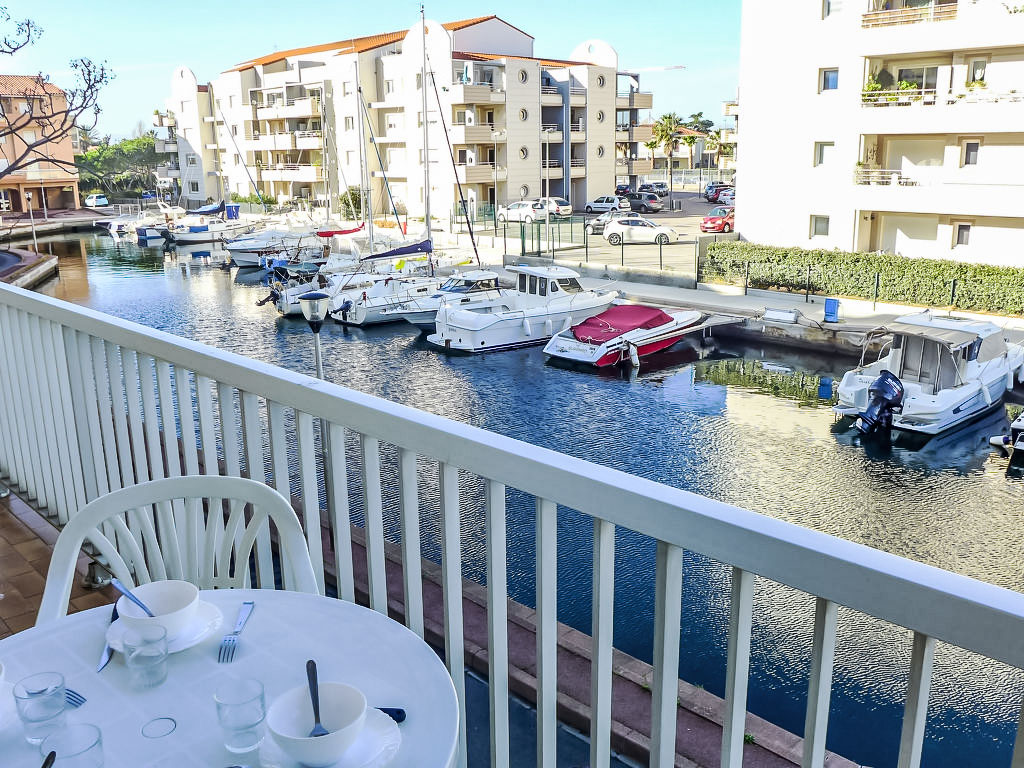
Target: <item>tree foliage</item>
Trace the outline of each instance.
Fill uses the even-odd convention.
[[[690,115],[690,119],[683,126],[702,133],[709,133],[713,128],[714,124],[713,120],[704,118],[702,111]]]
[[[126,139],[113,143],[107,138],[75,158],[83,187],[96,186],[109,193],[149,189],[156,186],[155,168],[161,161],[155,150],[155,137],[151,130],[147,135],[136,138]]]

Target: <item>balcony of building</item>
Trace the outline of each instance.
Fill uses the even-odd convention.
[[[504,127],[503,123],[456,123],[451,126],[449,130],[450,139],[452,144],[483,144],[505,141]]]
[[[624,158],[616,158],[616,174],[623,175],[650,174],[654,169],[654,162],[652,158],[634,158],[630,159]]]
[[[721,144],[736,144],[738,141],[738,132],[734,129],[724,129],[720,131],[719,138]]]
[[[176,126],[176,119],[173,113],[167,112],[162,113],[158,111],[154,113],[153,124],[156,127],[167,127],[172,128]]]
[[[563,132],[561,126],[556,123],[546,123],[541,125],[541,140],[544,142],[563,143]]]
[[[635,90],[619,91],[616,97],[616,109],[651,109],[653,104],[653,96],[651,92],[646,92]]]
[[[260,176],[263,181],[272,182],[276,181],[285,182],[314,182],[323,180],[323,171],[322,166],[309,164],[295,163],[274,163],[260,166]]]
[[[570,174],[570,178],[582,178],[586,176],[586,160],[582,157],[574,157],[569,160]]]
[[[317,117],[321,116],[321,102],[319,98],[308,96],[297,98],[278,99],[260,104],[256,104],[256,112],[258,120],[276,120],[292,118]]]
[[[899,708],[903,726],[891,765],[920,768],[928,728],[928,701],[941,653],[965,651],[1024,669],[1024,595],[701,496],[31,292],[0,286],[0,477],[19,498],[19,510],[48,538],[106,491],[156,478],[213,474],[246,476],[294,497],[297,529],[309,557],[316,591],[380,612],[379,623],[399,620],[436,649],[446,665],[457,701],[458,735],[451,766],[467,766],[467,717],[483,714],[484,750],[479,765],[506,768],[513,754],[537,751],[536,765],[555,766],[560,717],[589,737],[590,766],[610,766],[616,748],[643,765],[803,765],[847,768],[853,764],[825,749],[834,684],[850,684],[839,666],[873,661],[870,642],[862,657],[849,655],[850,643],[863,647],[865,620],[890,632],[905,672],[897,686],[868,686],[857,695],[865,709]],[[802,740],[746,713],[759,625],[807,637],[789,665],[792,707],[807,717]],[[695,558],[712,564],[723,590],[717,610],[723,639],[723,657],[696,659],[722,676],[722,700],[678,679],[690,611],[707,611],[709,596],[684,593],[685,563]],[[614,648],[615,611],[623,596],[643,603],[651,665]],[[116,550],[146,520],[154,543],[166,544],[165,523],[192,506],[132,510],[111,547]],[[89,691],[89,719],[123,727],[123,710],[103,715],[128,674],[113,667]],[[94,666],[103,630],[88,636],[63,638],[68,668]],[[536,734],[514,727],[509,692],[535,703]],[[579,518],[592,532],[593,547],[567,553],[561,531]],[[49,549],[31,535],[31,549],[4,541],[11,562],[49,560]],[[272,574],[278,563],[269,530],[253,558],[253,573]],[[589,636],[559,622],[559,610],[583,601]],[[280,633],[273,649],[305,659],[303,638]],[[588,595],[566,593],[565,571],[587,571]],[[1000,673],[977,681],[980,693],[1004,688],[1012,671],[993,665]],[[487,680],[474,701],[467,693],[467,667]],[[177,655],[173,676],[214,645]],[[650,560],[651,579],[637,578],[631,565]],[[196,562],[184,536],[182,561]],[[177,723],[179,735],[195,727],[194,719]],[[5,517],[3,535],[22,531]],[[7,656],[4,664],[17,669],[26,663]],[[1020,765],[1019,748],[1006,764]]]
[[[909,0],[870,0],[869,10],[862,15],[861,22],[863,28],[899,26],[918,23],[953,20],[957,18],[958,5],[956,0],[937,0],[923,4]]]
[[[295,137],[292,132],[284,131],[277,132],[254,132],[246,136],[248,144],[248,148],[255,151],[269,151],[274,150],[287,151],[296,149]]]
[[[457,163],[455,167],[458,181],[464,184],[481,184],[492,183],[496,180],[503,181],[507,178],[507,168],[489,161],[481,161],[473,163]]]
[[[587,96],[587,90],[585,87],[575,86],[569,87],[570,105],[581,107],[586,104]]]
[[[500,102],[504,102],[504,94],[488,83],[467,83],[455,82],[448,87],[448,97],[453,104],[484,104]]]
[[[560,158],[547,158],[541,160],[541,175],[543,179],[563,178],[564,174],[563,166],[565,162]]]
[[[563,97],[559,87],[552,85],[542,85],[540,89],[541,93],[540,97],[542,106],[559,106],[563,104]]]
[[[156,166],[155,174],[158,179],[176,179],[181,177],[180,167],[177,164],[161,164]]]
[[[320,150],[323,146],[323,135],[321,130],[298,130],[293,132],[294,141],[294,145],[297,150]]]
[[[178,149],[178,144],[176,138],[166,139],[161,139],[157,138],[155,141],[155,152],[159,154],[168,153],[177,153]]]
[[[727,117],[739,115],[739,105],[738,100],[731,100],[723,102],[723,109],[722,114]]]

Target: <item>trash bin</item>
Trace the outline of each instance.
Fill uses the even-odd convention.
[[[235,220],[239,219],[240,215],[240,204],[229,204],[225,206],[226,214],[226,218],[230,220]]]
[[[839,322],[839,309],[840,303],[838,299],[832,298],[826,298],[824,304],[824,322],[836,323]]]

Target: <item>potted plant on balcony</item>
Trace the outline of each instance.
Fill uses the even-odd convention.
[[[872,73],[868,78],[863,87],[862,92],[862,102],[867,103],[882,101],[876,94],[882,90],[882,86]]]
[[[913,100],[918,100],[921,98],[919,86],[916,83],[904,80],[900,80],[897,85],[897,89],[898,93],[897,97],[900,104],[908,104]]]

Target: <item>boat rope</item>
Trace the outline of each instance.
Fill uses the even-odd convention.
[[[390,184],[385,171],[383,162],[372,125],[371,119],[364,100],[361,86],[357,88],[358,101],[365,120],[371,143],[374,149],[379,165],[384,176],[384,187],[398,226],[400,232],[402,229],[402,223],[390,188]],[[371,241],[370,248],[372,254],[373,245]]]

